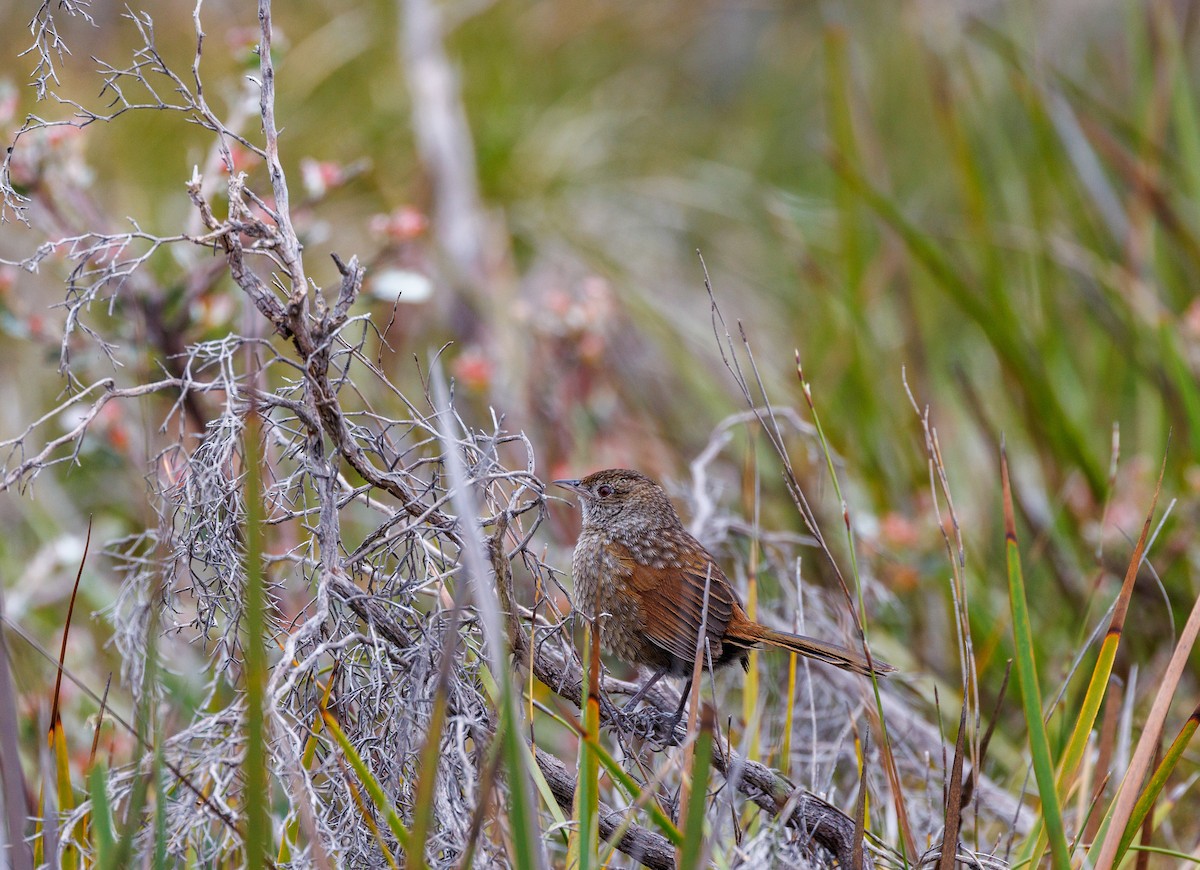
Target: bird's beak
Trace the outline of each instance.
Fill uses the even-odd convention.
[[[582,495],[584,494],[580,479],[562,479],[552,481],[553,484],[573,491]]]

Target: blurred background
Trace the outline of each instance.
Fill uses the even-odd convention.
[[[1159,667],[1197,592],[1200,508],[1200,121],[1196,5],[1184,2],[550,2],[466,0],[432,8],[415,1],[362,3],[329,0],[277,7],[277,115],[310,276],[326,287],[338,277],[329,252],[368,263],[367,293],[360,305],[386,340],[367,345],[396,384],[418,394],[431,357],[440,349],[467,421],[485,424],[493,411],[532,439],[544,480],[619,465],[647,470],[686,497],[690,466],[723,420],[747,408],[721,353],[727,327],[745,368],[742,329],[771,402],[811,418],[795,368],[798,351],[857,526],[860,569],[883,589],[870,616],[881,654],[911,671],[958,680],[949,566],[917,407],[931,413],[962,532],[983,695],[994,692],[1012,647],[1004,576],[998,448],[1006,438],[1045,686],[1056,686],[1118,588],[1165,456],[1162,507],[1170,506],[1136,590],[1118,670]],[[0,565],[11,615],[51,640],[60,626],[89,514],[104,540],[147,524],[143,475],[168,436],[157,431],[167,406],[112,407],[72,468],[41,475],[31,494],[0,496]],[[14,163],[34,186],[58,172],[83,182],[91,204],[61,203],[58,227],[132,220],[154,234],[178,234],[193,219],[183,184],[208,158],[210,136],[167,113],[149,111],[24,139]],[[51,256],[34,275],[9,266],[0,271],[0,437],[11,438],[46,411],[66,385],[58,370],[66,266]],[[729,515],[759,510],[764,528],[803,531],[775,463],[752,426],[739,425],[708,469],[712,496]],[[242,111],[258,28],[247,3],[205,3],[204,95],[222,118]],[[55,91],[106,106],[96,73],[100,61],[123,67],[140,41],[133,24],[108,5],[69,23]],[[29,112],[61,119],[71,107],[33,100],[26,4],[0,3],[0,123],[10,136]],[[119,379],[157,371],[162,352],[121,294],[89,314],[118,345]],[[795,428],[792,458],[839,557],[841,510],[811,435]],[[187,302],[179,334],[192,340],[238,329],[241,303],[227,278]],[[185,72],[195,47],[190,4],[171,1],[151,8],[160,55]],[[0,225],[0,257],[26,258],[47,236],[39,223]],[[566,563],[578,519],[556,507],[545,538]],[[87,616],[72,639],[106,665],[104,621]],[[147,268],[166,289],[181,284],[186,261],[164,251]],[[81,336],[71,366],[95,378],[115,369]],[[106,607],[105,564],[91,559],[83,614]],[[725,323],[716,334],[700,251]],[[827,569],[814,554],[805,579],[827,585]],[[251,186],[267,190],[262,166],[246,156]]]

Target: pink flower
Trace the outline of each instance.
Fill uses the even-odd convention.
[[[455,379],[473,391],[484,391],[490,386],[494,372],[494,365],[479,348],[467,348],[453,361],[452,370]]]
[[[387,240],[396,243],[408,242],[425,233],[429,223],[426,215],[414,207],[406,205],[398,208],[387,214],[376,214],[370,221],[369,228],[374,235],[387,238]]]
[[[322,196],[330,189],[341,185],[345,180],[345,171],[341,164],[333,161],[318,161],[312,158],[302,158],[300,165],[302,181],[305,189],[310,197],[317,198]]]

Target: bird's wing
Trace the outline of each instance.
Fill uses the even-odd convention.
[[[679,554],[680,558],[658,562],[657,566],[647,565],[621,544],[612,543],[610,552],[638,605],[647,639],[674,656],[689,671],[696,652],[696,640],[702,620],[706,579],[709,587],[708,611],[705,625],[713,663],[717,662],[723,654],[722,639],[735,607],[740,607],[737,597],[723,571],[699,545],[672,549],[672,556]]]

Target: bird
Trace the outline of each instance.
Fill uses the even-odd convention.
[[[868,660],[853,650],[817,639],[772,629],[749,618],[735,589],[710,552],[687,530],[663,488],[654,480],[635,470],[615,468],[595,472],[581,479],[559,479],[551,482],[578,495],[582,511],[582,526],[572,558],[575,609],[599,627],[601,646],[620,661],[653,669],[653,675],[635,693],[624,709],[631,710],[664,675],[688,678],[672,727],[678,724],[689,695],[699,632],[703,622],[708,646],[704,667],[720,668],[736,663],[749,670],[749,650],[765,643],[860,675],[885,675],[897,669],[877,659]],[[708,592],[707,614],[703,614],[706,585]]]

